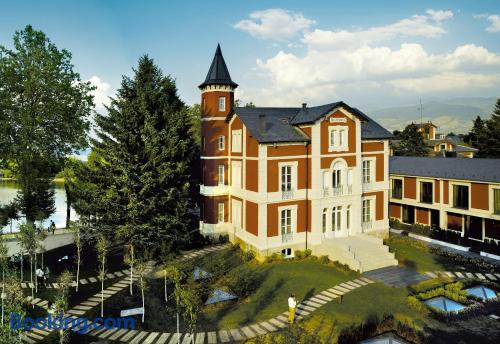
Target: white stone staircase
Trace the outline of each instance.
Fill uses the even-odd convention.
[[[322,243],[314,248],[315,255],[328,255],[330,260],[337,261],[348,265],[351,269],[360,271],[361,273],[372,270],[385,267],[398,265],[398,261],[395,258],[393,253],[389,252],[389,247],[384,245],[382,239],[364,234],[357,234],[345,238],[323,239]]]

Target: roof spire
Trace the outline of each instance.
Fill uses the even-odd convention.
[[[232,81],[221,51],[220,44],[218,44],[217,47],[216,52],[205,80],[202,84],[199,85],[199,88],[203,88],[203,87],[211,84],[216,85],[225,85],[233,87],[237,87],[238,85]]]

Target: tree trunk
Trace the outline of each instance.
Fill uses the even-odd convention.
[[[23,279],[23,267],[24,269],[23,264],[23,254],[21,251],[21,282],[25,281]]]
[[[133,272],[134,254],[134,250],[132,244],[130,249],[131,251],[131,257],[130,280],[130,295],[133,295]]]
[[[103,311],[104,295],[103,290],[104,292],[104,263],[105,265],[104,259],[102,265],[101,282],[101,317],[103,317]]]
[[[2,306],[1,312],[2,312],[1,316],[1,320],[2,328],[4,325],[4,297],[2,297],[1,300],[1,308]],[[3,266],[2,271],[2,296],[4,295],[5,291],[5,280],[4,282],[5,276],[5,269]]]
[[[165,301],[168,302],[167,285],[167,270],[165,270],[164,273],[164,293]]]
[[[145,317],[145,304],[144,291],[143,276],[141,276],[141,286],[142,302],[143,309],[142,316],[142,323],[144,323]]]
[[[80,252],[78,252],[77,265],[76,282],[76,292],[78,292],[79,284],[79,280],[80,264]]]
[[[67,230],[70,226],[71,216],[71,191],[70,193],[69,188],[67,185],[67,181],[65,180],[64,186],[65,184],[66,200],[67,205],[66,208],[66,228]]]
[[[35,281],[35,293],[38,293],[38,276],[36,276]],[[36,273],[37,259],[37,254],[35,251],[35,254],[34,267]]]

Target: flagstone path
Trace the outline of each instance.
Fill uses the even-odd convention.
[[[130,269],[123,269],[123,270],[110,273],[106,273],[106,278],[109,279],[118,278],[122,278],[130,274]],[[82,285],[99,282],[98,276],[91,276],[91,277],[79,279],[79,284]],[[21,285],[22,289],[35,288],[34,283],[28,282],[22,282]],[[55,289],[61,288],[57,282],[50,282],[46,284],[46,288],[57,288]],[[72,282],[71,286],[74,287],[76,286],[76,280]],[[43,289],[39,284],[38,288]]]
[[[464,279],[464,278],[484,280],[500,281],[500,273],[470,272],[459,271],[455,272],[447,271],[429,271],[424,274],[432,278],[445,277]]]
[[[238,342],[276,331],[289,326],[288,318],[289,314],[287,311],[273,318],[257,323],[237,328],[226,330],[199,332],[194,334],[186,333],[153,332],[133,330],[107,330],[91,331],[87,334],[103,339],[113,340],[117,342],[149,344],[176,344],[179,342],[182,344],[189,344],[193,342],[193,338],[195,344],[212,344],[221,343]],[[339,300],[340,297],[358,288],[374,282],[366,277],[360,277],[360,278],[345,282],[317,294],[305,300],[298,304],[296,312],[296,320],[301,320],[324,305],[335,300]]]
[[[72,319],[83,316],[91,309],[100,305],[101,299],[101,290],[88,299],[75,306],[71,309],[67,311],[63,318],[65,322],[67,319]],[[34,328],[22,337],[23,342],[31,344],[41,342],[49,335],[54,332],[54,330],[48,329],[40,329]],[[124,269],[124,277],[110,286],[104,289],[103,295],[104,301],[125,288],[129,287],[130,277],[125,274]],[[221,245],[213,246],[193,252],[188,253],[179,258],[180,261],[200,256],[229,247],[229,244],[223,244]],[[103,329],[98,331],[89,329],[90,334],[96,335],[98,333],[105,337],[115,337],[118,333],[123,334],[131,331],[124,331],[116,329],[109,330]],[[41,300],[36,298],[32,301],[36,306],[40,306],[46,309],[47,301]],[[154,268],[155,262],[148,262],[147,272],[151,272]],[[153,342],[147,337],[144,344],[151,343]],[[137,281],[137,277],[133,277],[133,281]],[[87,323],[89,326],[93,323],[89,321]],[[111,336],[114,332],[115,336]],[[79,329],[72,329],[75,331]],[[139,333],[141,331],[135,331]]]
[[[392,266],[369,271],[364,273],[363,275],[376,281],[382,282],[390,286],[395,287],[401,287],[414,284],[430,279],[430,277],[419,273],[412,269],[406,267],[398,266]]]

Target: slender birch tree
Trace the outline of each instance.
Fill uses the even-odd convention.
[[[98,254],[99,266],[100,266],[99,271],[99,277],[101,281],[101,317],[103,317],[104,311],[104,283],[106,272],[106,260],[109,247],[109,241],[107,237],[103,234],[99,234],[97,237],[96,246]]]

